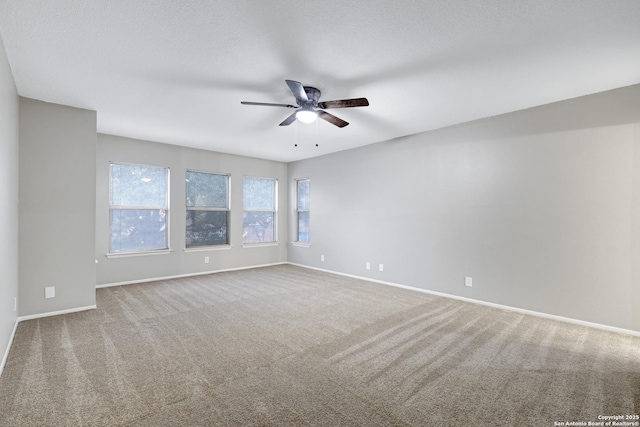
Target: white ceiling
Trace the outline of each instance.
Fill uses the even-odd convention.
[[[98,111],[98,132],[282,161],[292,161],[574,97],[640,83],[640,0],[471,0],[315,0],[0,0],[0,29],[19,95]],[[310,125],[277,126],[292,111],[284,108],[245,106],[240,101],[295,103],[284,79],[296,80],[322,90],[321,100],[368,97],[369,107],[329,110],[351,124],[341,129],[323,121]]]

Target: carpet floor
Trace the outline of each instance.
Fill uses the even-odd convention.
[[[601,421],[598,416],[636,416],[640,411],[640,338],[516,313],[288,265],[98,289],[96,310],[20,322],[0,383],[0,426],[513,426],[556,426],[568,423]]]

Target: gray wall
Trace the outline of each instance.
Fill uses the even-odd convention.
[[[291,216],[295,205],[293,179],[310,177],[311,195],[311,247],[289,247],[289,262],[580,320],[640,331],[640,281],[640,85],[580,98],[289,164]],[[473,287],[464,287],[465,276],[473,277]],[[295,221],[291,221],[290,234],[295,233]],[[384,272],[378,272],[378,263],[384,263]],[[371,262],[372,270],[365,270],[365,262]]]
[[[95,305],[95,200],[96,112],[24,98],[20,98],[19,109],[19,195],[20,199],[19,208],[19,309],[21,317]],[[56,286],[56,298],[44,299],[44,289],[48,286]]]
[[[269,264],[287,262],[287,165],[283,163],[132,139],[109,135],[98,134],[97,164],[96,259],[100,262],[97,266],[97,284],[110,284],[165,277],[184,275]],[[164,166],[170,167],[170,246],[171,254],[107,258],[109,247],[109,161]],[[185,173],[186,169],[231,174],[231,188],[230,199],[231,207],[230,230],[231,248],[185,251]],[[243,219],[242,184],[244,175],[277,178],[281,190],[278,202],[278,220],[279,244],[275,246],[242,247],[242,225]],[[205,265],[204,259],[207,255],[211,261]]]
[[[4,357],[18,314],[14,309],[14,300],[18,295],[18,163],[19,159],[18,142],[18,96],[2,40],[0,38],[0,237],[0,361]]]

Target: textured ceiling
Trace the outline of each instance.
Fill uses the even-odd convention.
[[[290,161],[369,144],[427,130],[620,87],[640,83],[640,0],[485,0],[481,1],[423,0],[286,1],[282,0],[0,0],[0,29],[19,95],[98,111],[98,132],[283,161]],[[245,106],[240,101],[294,103],[284,79],[294,79],[322,90],[321,100],[367,97],[371,106],[330,111],[352,124],[342,129],[323,121],[309,125],[277,126],[292,112],[284,108]]]

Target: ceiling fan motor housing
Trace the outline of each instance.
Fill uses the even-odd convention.
[[[303,86],[308,99],[308,101],[301,100],[297,99],[299,106],[309,106],[316,107],[321,94],[320,90],[314,87],[308,86]]]

